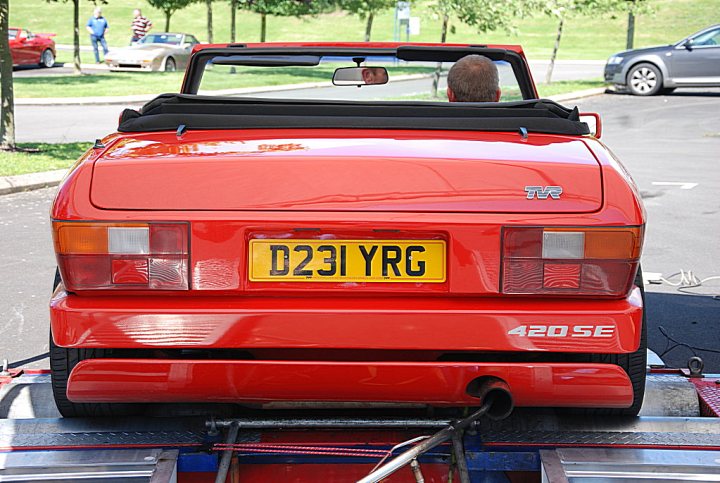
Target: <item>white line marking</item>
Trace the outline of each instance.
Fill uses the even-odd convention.
[[[659,186],[677,186],[684,190],[689,190],[699,185],[699,183],[687,182],[652,182],[652,185]]]

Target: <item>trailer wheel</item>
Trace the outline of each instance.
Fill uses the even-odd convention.
[[[49,340],[49,344],[52,391],[58,409],[63,417],[98,417],[125,416],[139,413],[143,407],[138,404],[81,403],[73,403],[67,397],[67,390],[68,380],[73,368],[82,360],[95,358],[112,357],[112,350],[98,349],[77,349],[60,347],[55,344],[51,332]],[[55,290],[61,282],[59,271],[56,271],[54,285]]]
[[[641,269],[638,269],[634,285],[639,286],[643,303],[642,325],[639,348],[634,352],[626,354],[590,354],[588,362],[597,363],[614,364],[623,368],[627,374],[632,384],[634,397],[633,404],[627,408],[591,408],[581,411],[585,414],[594,415],[636,416],[639,412],[642,405],[645,389],[647,366],[647,328],[645,300],[645,294]]]

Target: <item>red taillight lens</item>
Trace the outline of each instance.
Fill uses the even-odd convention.
[[[625,296],[631,288],[639,262],[643,233],[643,227],[564,228],[519,227],[506,227],[503,232],[503,271],[502,292],[510,294],[548,294]]]
[[[53,222],[54,243],[59,267],[67,290],[119,289],[140,290],[146,289],[169,290],[188,290],[188,223],[113,223]]]

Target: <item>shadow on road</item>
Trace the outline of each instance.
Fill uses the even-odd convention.
[[[711,297],[664,293],[646,292],[649,347],[661,357],[669,366],[685,368],[690,357],[697,355],[704,360],[706,373],[720,373],[720,301]],[[667,336],[662,333],[661,326]]]

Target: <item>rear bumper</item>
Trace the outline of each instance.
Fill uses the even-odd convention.
[[[466,391],[470,382],[482,376],[495,376],[507,382],[517,406],[550,407],[629,407],[633,400],[632,386],[626,374],[620,367],[608,364],[573,364],[376,362],[188,360],[126,359],[97,359],[81,361],[73,370],[68,383],[68,398],[74,402],[229,402],[262,403],[282,401],[303,402],[380,402],[462,406],[474,405],[480,402]]]
[[[505,298],[389,297],[382,298],[350,297],[171,297],[117,296],[81,297],[58,291],[51,302],[51,327],[55,343],[62,347],[123,349],[127,348],[258,349],[361,349],[417,351],[528,351],[590,353],[625,353],[635,351],[639,345],[643,310],[639,289],[635,288],[629,297],[623,300],[590,300]]]

